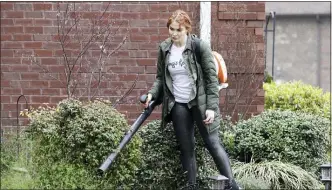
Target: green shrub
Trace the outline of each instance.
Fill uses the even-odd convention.
[[[28,114],[31,120],[29,127],[30,138],[34,140],[33,153],[33,160],[36,172],[40,180],[41,188],[51,188],[55,189],[88,187],[95,188],[107,188],[128,187],[134,183],[134,175],[136,170],[140,164],[141,156],[140,150],[141,140],[137,135],[132,140],[119,155],[106,174],[103,178],[96,178],[95,171],[111,152],[115,151],[123,137],[124,133],[128,131],[129,127],[123,115],[118,112],[107,104],[99,101],[89,102],[85,104],[73,99],[69,99],[60,102],[56,108],[41,108]]]
[[[34,189],[36,182],[32,175],[32,171],[30,167],[31,165],[31,142],[26,139],[23,131],[18,139],[15,133],[10,132],[5,139],[1,142],[1,162],[6,166],[1,165],[1,189]],[[19,154],[18,151],[18,146],[19,148]]]
[[[263,87],[265,91],[265,109],[270,109],[277,110],[275,109],[285,110],[298,111],[315,114],[323,117],[330,118],[331,109],[330,106],[330,93],[324,93],[322,89],[300,82],[290,82],[279,84],[273,83],[264,83]]]
[[[231,153],[233,157],[242,162],[248,162],[252,160],[256,162],[271,160],[279,160],[283,162],[290,163],[297,165],[308,171],[316,171],[320,165],[326,161],[327,150],[329,147],[328,134],[326,133],[327,129],[330,125],[330,121],[324,118],[309,114],[287,111],[278,111],[270,110],[262,113],[247,120],[238,123],[235,129],[235,138],[234,142],[235,146],[235,151]]]
[[[168,124],[166,128],[160,128],[160,121],[152,121],[140,129],[139,133],[143,141],[142,147],[143,153],[143,165],[140,167],[137,175],[138,181],[137,187],[144,189],[174,189],[185,186],[185,176],[183,172],[180,160],[180,152],[176,140],[172,124]],[[206,184],[207,177],[213,174],[216,174],[216,170],[213,169],[213,165],[209,165],[211,159],[203,146],[202,140],[197,129],[195,133],[196,141],[196,155],[198,171],[198,180],[203,188]]]
[[[14,138],[16,139],[16,137],[12,137],[9,139],[2,140],[4,141],[0,143],[1,152],[0,156],[1,160],[1,175],[5,172],[11,167],[13,163],[16,159],[17,149],[17,144]]]
[[[245,189],[301,189],[311,190],[312,189],[318,189],[322,187],[322,184],[316,179],[315,175],[302,169],[301,167],[291,164],[287,163],[283,163],[279,161],[272,161],[268,162],[254,163],[249,163],[245,164],[241,163],[234,164],[234,169],[233,171],[234,175]],[[247,179],[253,179],[250,181]]]

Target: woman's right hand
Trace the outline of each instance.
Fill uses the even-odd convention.
[[[146,101],[144,104],[145,108],[147,108],[149,104],[149,102],[150,102],[152,98],[152,94],[149,93],[147,96]]]

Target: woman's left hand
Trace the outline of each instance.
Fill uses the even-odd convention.
[[[214,119],[214,111],[212,110],[206,110],[206,114],[205,112],[206,116],[206,119],[202,121],[206,124],[210,124],[213,123]]]

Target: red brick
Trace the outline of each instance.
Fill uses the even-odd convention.
[[[10,103],[11,101],[11,96],[3,95],[1,95],[1,103]]]
[[[264,43],[257,43],[255,44],[256,46],[256,50],[264,50]]]
[[[12,39],[12,35],[8,34],[1,34],[1,41],[11,41]]]
[[[106,71],[117,73],[126,73],[127,71],[127,67],[119,66],[108,66],[106,69]]]
[[[23,88],[22,91],[23,94],[26,95],[41,95],[41,89],[37,88],[33,89],[35,88]]]
[[[138,59],[137,62],[138,65],[141,66],[152,66],[156,65],[157,60],[155,59]]]
[[[53,95],[51,96],[56,95],[60,95],[60,89],[41,89],[41,93],[42,91],[41,95]]]
[[[265,12],[265,3],[263,4],[247,4],[247,11],[250,12]]]
[[[42,47],[42,42],[25,42],[24,45],[25,48],[37,49],[41,49]]]
[[[31,102],[34,103],[49,103],[50,101],[50,97],[48,96],[31,96]]]
[[[9,3],[1,2],[1,11],[5,11],[4,10],[8,11],[9,10],[13,10],[14,6],[14,2]]]
[[[155,79],[156,78],[155,75],[149,74],[142,74],[140,75],[139,76],[139,81],[148,81],[153,82]]]
[[[234,3],[233,2],[228,4],[227,5],[227,11],[232,12],[245,12],[246,10],[246,5],[242,3],[236,3],[238,2]]]
[[[13,57],[14,53],[13,54],[13,50],[3,49],[1,49],[1,57]]]
[[[41,58],[41,64],[44,65],[56,65],[57,63],[57,59],[55,58]]]
[[[65,86],[59,81],[49,81],[49,87],[52,88],[62,88]]]
[[[50,35],[46,35],[45,33],[45,35],[39,34],[38,35],[34,35],[33,38],[34,41],[51,41],[52,37]]]
[[[153,50],[149,51],[149,57],[152,58],[156,58],[158,55],[158,51],[151,51]]]
[[[48,81],[30,81],[30,88],[48,88]]]
[[[47,19],[56,19],[57,17],[57,12],[55,11],[46,11],[44,12],[45,11],[40,12],[44,14],[44,18]],[[41,18],[43,17],[39,17],[37,18]]]
[[[131,66],[127,66],[127,72],[130,73],[144,73],[144,67],[138,66],[139,67],[135,66],[136,67]]]
[[[224,12],[223,15],[223,19],[227,19],[226,20],[230,19],[231,20],[236,18],[236,13],[230,12]]]
[[[149,12],[143,12],[139,14],[139,18],[144,19],[159,19],[160,18],[160,14],[159,13]]]
[[[130,21],[129,19],[130,26],[133,27],[147,27],[149,26],[148,21],[149,20],[141,19],[131,19]]]
[[[222,12],[218,12],[218,19],[223,20],[224,18],[224,13]]]
[[[135,19],[139,18],[139,14],[138,13],[126,12],[121,12],[121,19]]]
[[[16,104],[12,103],[13,104],[2,104],[2,110],[8,111],[12,110],[16,110],[17,108]]]
[[[137,59],[129,58],[118,58],[117,61],[118,65],[125,66],[129,65],[134,66],[137,64]]]
[[[21,58],[18,58],[14,57],[16,58],[12,57],[1,57],[1,64],[21,64]]]
[[[35,3],[33,5],[34,11],[47,10],[52,10],[52,4],[48,3],[43,4],[37,3],[39,4]]]
[[[16,64],[18,65],[11,65],[11,70],[15,72],[25,72],[29,71],[29,69],[28,65],[20,65]]]
[[[32,4],[30,3],[31,4],[27,3],[18,3],[16,2],[14,6],[14,10],[19,11],[32,11]]]
[[[147,35],[138,35],[132,34],[134,35],[130,35],[130,41],[132,42],[141,41],[145,41],[145,42],[149,40],[149,36]]]
[[[54,96],[50,97],[50,103],[58,103],[64,99],[68,98],[63,96],[61,97],[52,97]]]
[[[147,58],[148,56],[148,52],[146,51],[142,51],[138,50],[140,51],[130,51],[129,53],[129,57],[134,58]]]
[[[265,12],[258,12],[257,15],[257,20],[265,20],[266,19],[266,15]]]
[[[16,34],[18,35],[14,35],[14,40],[17,41],[32,41],[32,35],[28,34]]]
[[[51,50],[56,49],[60,49],[61,47],[60,43],[56,42],[48,42],[43,44],[43,49],[53,49]]]
[[[43,32],[43,27],[25,27],[25,33],[42,34]]]
[[[1,22],[0,20],[2,26],[13,25],[14,25],[14,19],[7,19],[1,18]]]
[[[245,20],[256,20],[257,18],[257,14],[255,13],[239,12],[237,16],[237,18]]]
[[[91,3],[91,11],[101,11],[102,6],[101,3],[99,3],[93,2],[95,3]],[[55,9],[53,8],[53,10],[57,10]]]
[[[166,4],[150,4],[152,5],[148,5],[150,6],[150,10],[156,12],[163,12],[168,11],[168,5]]]
[[[21,80],[39,80],[39,74],[37,73],[21,73]]]
[[[10,87],[10,81],[1,79],[1,86],[2,88],[6,87]]]
[[[27,18],[43,18],[43,12],[41,11],[37,11],[39,12],[24,12],[24,17]],[[57,17],[52,18],[54,19]]]
[[[229,11],[227,9],[227,4],[223,4],[223,2],[219,2],[218,9],[218,11],[225,12]]]
[[[33,20],[31,19],[15,19],[15,25],[31,26],[33,25]]]
[[[9,27],[5,26],[0,27],[3,29],[4,33],[11,33],[9,34],[18,33],[23,33],[23,27],[21,26],[7,26]]]
[[[247,20],[247,27],[254,27],[259,28],[263,27],[264,22],[262,21],[253,21],[249,20],[248,22]]]
[[[35,19],[34,22],[35,25],[37,26],[41,25],[42,26],[52,26],[52,21],[50,20],[39,19]]]
[[[9,42],[5,41],[7,42],[3,42],[5,50],[6,49],[19,49],[23,47],[23,46],[22,42],[11,42],[7,41]]]
[[[5,12],[6,18],[23,18],[24,14],[23,16],[23,12],[17,11],[13,11],[9,12]]]
[[[115,52],[114,55],[117,56],[125,57],[129,57],[130,53],[129,51],[119,50]]]
[[[157,69],[156,66],[145,66],[145,73],[148,74],[156,74]]]
[[[255,35],[263,35],[263,31],[264,33],[263,29],[264,28],[255,28]]]
[[[146,5],[142,4],[137,4],[139,5],[128,5],[128,11],[131,12],[145,12],[149,11],[149,9],[148,5],[144,4]]]
[[[53,52],[51,51],[53,50],[34,50],[34,53],[39,57],[52,57]]]
[[[142,50],[153,50],[158,49],[158,44],[148,43],[144,44],[140,44],[139,49]]]
[[[63,73],[65,69],[64,66],[65,65],[49,65],[48,67],[49,71],[51,71],[53,73]]]
[[[3,92],[2,94],[11,95],[20,95],[21,93],[21,88],[5,88],[4,87]]]
[[[128,12],[128,4],[119,4],[121,5],[117,4],[119,5],[113,4],[111,4],[108,8],[108,10],[112,12],[112,11],[127,12]],[[107,8],[107,4],[103,4],[102,6],[102,10],[105,10]]]

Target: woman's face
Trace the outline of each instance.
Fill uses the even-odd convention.
[[[176,21],[172,22],[169,26],[169,34],[173,42],[178,43],[180,43],[184,41],[185,37],[187,34],[187,30],[183,24],[180,28],[180,24],[177,22]]]

